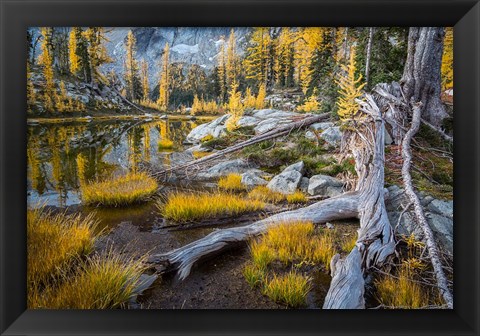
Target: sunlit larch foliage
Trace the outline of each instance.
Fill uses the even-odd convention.
[[[264,27],[254,27],[246,52],[246,55],[243,63],[246,79],[251,81],[255,86],[259,86],[261,82],[269,86],[269,71],[272,66],[271,57],[272,39],[270,35],[270,28]]]
[[[442,77],[442,88],[447,89],[453,88],[453,27],[446,27],[445,35],[444,40],[444,47],[443,51],[441,71]]]
[[[241,92],[238,91],[238,82],[233,82],[231,88],[229,92],[229,96],[228,109],[231,116],[230,117],[225,124],[228,131],[232,131],[239,127],[236,125],[243,114],[243,107],[241,101]]]
[[[353,118],[357,113],[359,109],[359,105],[355,100],[361,98],[363,94],[362,88],[366,85],[360,81],[362,81],[362,75],[356,76],[356,63],[355,58],[356,50],[353,46],[350,49],[348,65],[341,65],[343,72],[340,73],[337,80],[339,87],[339,97],[337,102],[338,108],[338,116],[343,120]]]
[[[52,36],[52,28],[46,27],[42,27],[40,31],[42,36],[41,49],[42,52],[39,59],[39,63],[42,67],[42,72],[45,82],[43,89],[43,99],[45,110],[51,112],[54,110],[55,84],[54,84],[53,51],[53,46],[51,38]]]

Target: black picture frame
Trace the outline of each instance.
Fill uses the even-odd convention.
[[[1,105],[0,124],[1,129],[0,146],[0,211],[1,257],[0,298],[1,302],[0,331],[3,335],[251,335],[378,335],[390,334],[401,335],[479,335],[479,174],[480,14],[480,3],[470,0],[419,0],[415,1],[343,0],[334,1],[252,0],[186,0],[142,1],[126,0],[112,1],[0,0],[1,41],[0,98]],[[339,311],[299,310],[182,310],[137,310],[63,311],[26,310],[26,71],[25,67],[26,53],[25,33],[28,26],[347,26],[454,26],[455,119],[454,124],[455,141],[454,152],[454,229],[455,301],[453,310],[392,311],[388,310]]]

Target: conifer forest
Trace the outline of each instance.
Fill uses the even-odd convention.
[[[27,129],[27,308],[47,309],[453,309],[453,27],[31,27],[27,30],[26,89]]]

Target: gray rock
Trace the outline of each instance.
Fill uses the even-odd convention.
[[[238,120],[237,124],[239,127],[243,127],[254,126],[258,124],[260,120],[257,118],[250,116],[243,116]]]
[[[259,119],[266,119],[273,118],[277,119],[284,118],[289,118],[300,115],[298,113],[271,109],[263,109],[261,110],[257,110],[253,112],[253,116]]]
[[[267,188],[273,191],[279,192],[285,194],[290,194],[294,193],[297,189],[301,181],[302,177],[302,173],[295,170],[291,170],[289,171],[284,171],[278,175],[272,178],[272,180],[267,184]]]
[[[263,171],[253,170],[249,170],[241,175],[241,183],[247,187],[253,187],[261,185],[267,185],[269,181],[267,181],[260,176],[262,172]]]
[[[275,128],[280,124],[281,120],[276,118],[270,118],[259,122],[255,128],[254,127],[254,131],[258,134],[267,132]]]
[[[327,222],[326,224],[326,228],[329,229],[333,229],[334,227],[335,226],[331,223]]]
[[[313,196],[317,195],[321,195],[325,196],[332,197],[342,194],[344,184],[341,180],[325,175],[315,175],[310,178],[307,193]]]
[[[210,168],[206,172],[202,172],[197,175],[197,179],[206,179],[206,180],[220,177],[225,176],[231,173],[236,173],[241,174],[253,168],[245,160],[238,159],[222,162]]]
[[[199,143],[201,139],[209,135],[214,137],[218,137],[225,134],[225,122],[230,116],[228,113],[208,123],[202,124],[196,127],[190,131],[186,138],[186,142],[193,143]]]
[[[300,180],[299,188],[303,193],[307,193],[308,191],[309,182],[309,178],[307,177],[302,177],[301,182]]]
[[[334,123],[332,122],[321,122],[319,123],[315,123],[311,125],[310,126],[309,128],[317,132],[323,131],[329,128],[334,126]]]
[[[302,161],[300,161],[287,167],[283,170],[283,172],[292,171],[296,171],[300,172],[303,176],[304,168],[304,162]]]
[[[340,129],[340,127],[336,126],[329,128],[325,130],[320,134],[320,138],[324,140],[329,144],[333,146],[336,146],[340,144],[342,137],[342,133]]]
[[[419,193],[420,202],[424,208],[426,219],[433,232],[436,239],[442,249],[453,255],[453,201],[445,201],[434,199],[430,196]],[[407,236],[414,235],[415,239],[419,240],[423,240],[423,231],[414,218],[412,207],[399,218],[404,208],[410,203],[403,190],[397,186],[392,186],[388,188],[389,192],[389,197],[386,203],[387,212],[391,225],[395,229],[397,234]]]
[[[453,201],[445,201],[434,199],[428,204],[428,209],[433,213],[452,219],[453,219]]]

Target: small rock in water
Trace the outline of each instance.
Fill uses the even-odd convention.
[[[326,228],[331,229],[335,228],[334,227],[334,225],[328,222],[326,224]]]

